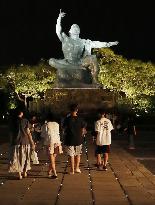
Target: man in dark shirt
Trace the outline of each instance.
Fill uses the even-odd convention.
[[[70,158],[70,162],[71,166],[70,174],[74,174],[74,172],[79,173],[81,173],[81,171],[79,167],[80,163],[80,157],[82,150],[83,137],[86,132],[86,125],[82,119],[78,117],[78,109],[77,105],[73,105],[71,106],[70,115],[65,118],[63,126],[64,130],[64,145],[66,146],[66,150],[67,154]],[[75,165],[75,169],[74,167]]]

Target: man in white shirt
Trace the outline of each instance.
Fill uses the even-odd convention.
[[[96,151],[97,161],[97,165],[100,171],[101,170],[107,170],[107,163],[109,155],[110,150],[111,138],[111,130],[114,129],[112,124],[110,120],[105,117],[106,116],[106,112],[105,111],[101,111],[100,114],[100,118],[99,120],[95,122],[96,142]],[[102,153],[104,156],[104,158],[102,162],[101,155]]]

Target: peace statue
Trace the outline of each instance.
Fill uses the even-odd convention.
[[[60,12],[57,20],[56,29],[56,33],[59,39],[62,43],[62,49],[64,57],[64,59],[58,59],[50,58],[49,60],[49,64],[59,70],[64,69],[70,69],[70,71],[74,69],[85,69],[90,70],[90,72],[92,76],[92,81],[93,83],[97,83],[98,68],[97,59],[95,55],[91,55],[91,49],[93,48],[97,48],[108,47],[119,44],[118,43],[118,41],[112,42],[108,42],[92,41],[88,39],[81,39],[79,36],[80,32],[80,28],[77,24],[73,24],[70,29],[69,31],[69,35],[66,35],[63,31],[62,33],[61,21],[65,14],[63,11],[62,13],[60,8]]]

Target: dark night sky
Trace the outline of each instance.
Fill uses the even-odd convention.
[[[154,29],[155,23],[153,1],[149,1],[134,3],[131,1],[113,1],[115,2],[100,0],[94,1],[78,0],[80,1],[73,0],[71,1],[61,0],[0,0],[0,65],[3,65],[17,63],[37,63],[42,58],[48,59],[51,57],[58,58],[62,58],[61,44],[56,34],[55,27],[60,7],[66,14],[62,22],[63,29],[67,34],[70,27],[73,23],[77,23],[81,29],[81,38],[101,41],[105,42],[119,40],[119,45],[112,48],[117,54],[120,54],[129,59],[133,58],[145,61],[151,61],[155,63],[155,33]]]

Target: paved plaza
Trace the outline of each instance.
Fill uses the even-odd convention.
[[[63,154],[58,156],[56,165],[58,174],[58,179],[49,179],[47,176],[48,162],[45,150],[40,143],[37,148],[40,164],[38,165],[32,165],[32,168],[27,178],[21,180],[17,180],[15,175],[8,174],[7,170],[8,144],[4,143],[0,145],[0,190],[0,204],[3,205],[155,205],[155,177],[151,171],[142,163],[142,157],[138,157],[137,152],[138,148],[132,152],[125,149],[125,145],[124,141],[114,140],[112,143],[110,157],[107,171],[98,171],[95,166],[94,146],[89,136],[88,136],[83,146],[83,151],[81,163],[81,169],[82,173],[80,174],[68,175],[69,167],[69,163],[66,155]]]

